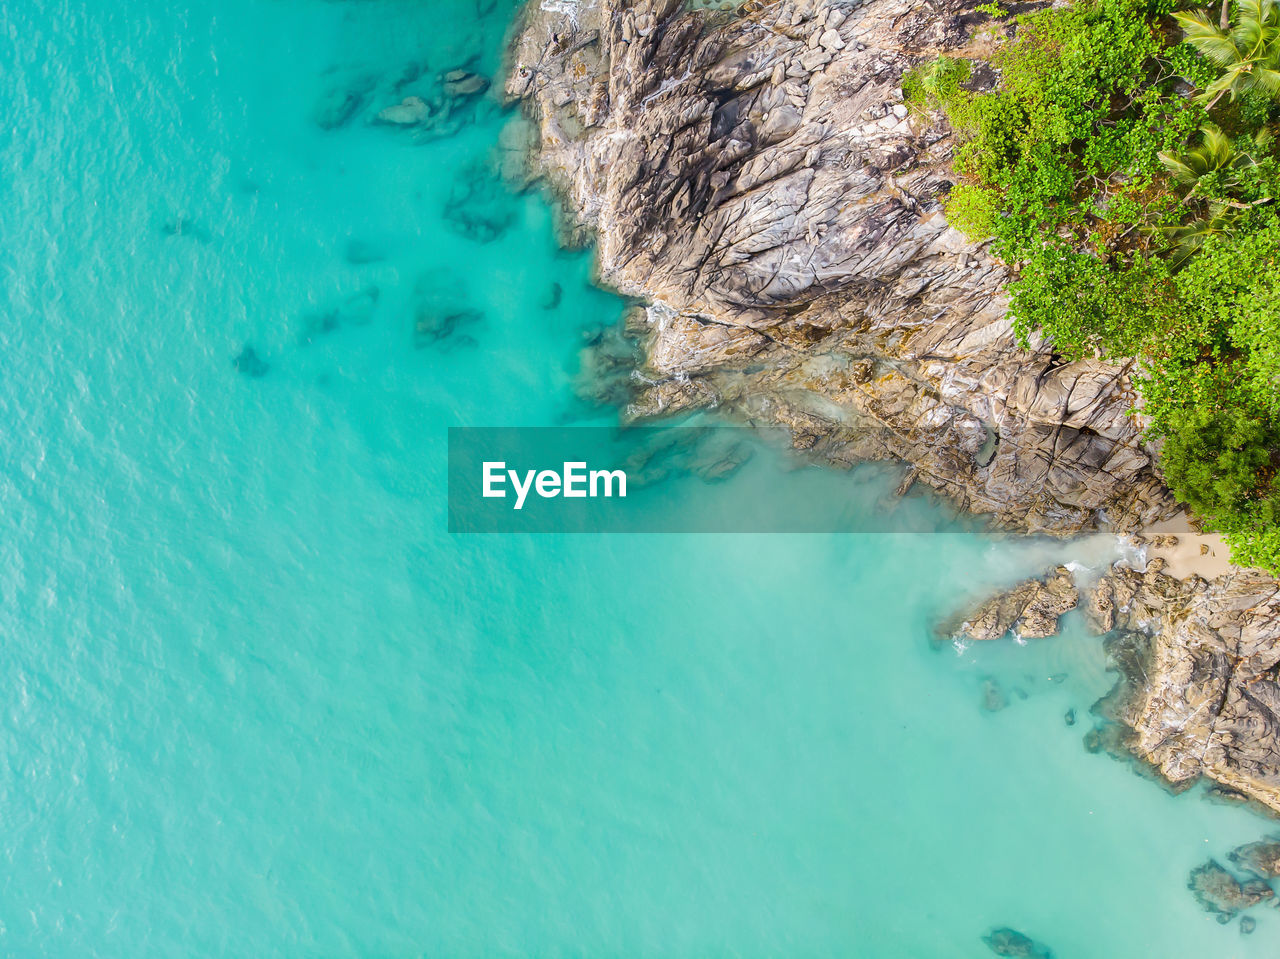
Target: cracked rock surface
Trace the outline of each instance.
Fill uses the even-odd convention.
[[[995,640],[1011,633],[1020,639],[1049,637],[1057,634],[1060,616],[1077,606],[1079,594],[1071,574],[1067,568],[1059,566],[1042,578],[1028,580],[987,600],[959,618],[959,622],[943,631],[955,638],[965,637],[977,640]]]
[[[1239,881],[1215,861],[1211,860],[1192,871],[1187,885],[1204,909],[1225,924],[1240,912],[1274,897],[1274,892],[1269,885],[1259,880]]]
[[[1280,606],[1280,583],[1264,573],[1240,570],[1208,582],[1195,577],[1184,581],[1165,575],[1158,559],[1143,572],[1116,566],[1093,590],[1106,592],[1113,607],[1117,627],[1150,635],[1142,650],[1114,658],[1123,678],[1109,710],[1130,730],[1124,744],[1137,757],[1153,765],[1173,786],[1187,786],[1203,775],[1280,813]]]
[[[952,184],[950,132],[937,118],[912,116],[902,101],[901,76],[911,65],[944,52],[983,59],[982,17],[964,0],[747,0],[730,13],[694,9],[679,0],[530,0],[512,44],[506,92],[522,104],[532,129],[513,136],[504,167],[519,180],[546,179],[562,202],[567,242],[595,241],[601,281],[645,304],[627,318],[627,333],[639,340],[638,360],[609,337],[583,368],[613,378],[592,391],[639,418],[710,407],[747,422],[790,427],[800,443],[838,464],[890,457],[910,464],[910,478],[1003,528],[1065,536],[1108,522],[1119,531],[1137,530],[1176,511],[1129,411],[1134,399],[1128,368],[1092,360],[1065,362],[1041,342],[1020,348],[1007,313],[1004,266],[946,224],[942,205]],[[1262,574],[1239,570],[1211,582],[1168,578],[1154,561],[1145,573],[1118,568],[1084,598],[1084,614],[1095,630],[1144,640],[1123,643],[1125,679],[1108,708],[1130,731],[1124,744],[1178,786],[1203,775],[1280,812],[1280,583]],[[984,632],[1048,635],[1075,592],[1040,596],[1048,582],[1028,587],[1035,596],[987,611]]]
[[[1005,269],[947,224],[941,206],[952,180],[948,164],[953,146],[945,124],[909,116],[900,87],[903,72],[920,59],[967,47],[981,18],[965,3],[799,0],[743,4],[735,14],[690,10],[677,0],[560,0],[529,4],[512,52],[507,93],[521,100],[537,128],[534,172],[549,180],[566,205],[570,232],[596,239],[601,280],[650,304],[639,327],[644,360],[628,409],[637,418],[703,407],[826,437],[832,461],[895,457],[913,464],[916,480],[1003,527],[1065,535],[1095,526],[1103,512],[1122,530],[1168,515],[1172,505],[1128,411],[1132,396],[1127,368],[1091,361],[1063,363],[1047,348],[1019,349],[1005,309]]]

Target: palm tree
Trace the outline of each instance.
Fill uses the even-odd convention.
[[[1201,129],[1201,145],[1191,148],[1180,157],[1162,151],[1157,155],[1168,172],[1179,182],[1192,188],[1192,193],[1202,177],[1221,170],[1227,174],[1223,185],[1229,188],[1239,186],[1237,172],[1256,165],[1257,159],[1250,153],[1238,150],[1218,126],[1212,123],[1205,123]],[[1252,147],[1259,152],[1270,144],[1271,132],[1264,127],[1253,136]]]
[[[1224,202],[1210,201],[1208,217],[1193,219],[1187,223],[1164,227],[1159,230],[1172,243],[1172,254],[1169,261],[1173,269],[1179,269],[1196,253],[1200,250],[1208,239],[1215,236],[1229,237],[1235,234],[1240,224],[1241,211]]]
[[[1233,101],[1240,92],[1257,89],[1272,95],[1280,94],[1280,8],[1275,0],[1238,0],[1229,31],[1224,23],[1214,24],[1205,12],[1175,13],[1175,17],[1182,26],[1186,40],[1206,58],[1224,69],[1224,73],[1201,94],[1209,109],[1228,91]]]

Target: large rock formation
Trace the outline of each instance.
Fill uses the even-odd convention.
[[[1057,634],[1061,616],[1077,606],[1079,594],[1071,572],[1065,567],[1058,566],[1042,578],[1028,580],[979,604],[942,627],[942,632],[955,638],[968,638],[981,641],[999,639],[1012,632],[1018,639],[1043,638]]]
[[[1269,839],[1247,844],[1239,847],[1228,854],[1228,859],[1236,866],[1258,876],[1269,878],[1280,876],[1280,841]]]
[[[1133,396],[1126,368],[1090,361],[1065,363],[1043,344],[1020,349],[1006,314],[1004,267],[946,224],[941,205],[952,184],[950,134],[938,118],[913,116],[902,101],[902,73],[916,62],[949,51],[982,59],[981,16],[964,0],[748,0],[729,12],[709,12],[678,0],[531,0],[514,43],[506,91],[530,116],[528,176],[546,177],[563,203],[567,235],[596,240],[601,280],[647,304],[627,325],[640,344],[639,359],[604,335],[583,367],[611,383],[598,391],[639,417],[713,406],[748,422],[788,425],[800,443],[839,463],[893,456],[910,463],[914,478],[1002,527],[1069,535],[1106,520],[1119,531],[1136,529],[1174,511],[1129,412]],[[1110,703],[1114,715],[1133,730],[1124,743],[1178,785],[1205,775],[1280,812],[1280,602],[1276,580],[1244,571],[1208,582],[1175,580],[1152,568],[1147,575],[1119,570],[1086,600],[1086,614],[1099,630],[1129,629],[1128,676]],[[527,142],[517,133],[506,138],[508,174]],[[993,82],[991,70],[981,68],[974,82]],[[1048,604],[1054,616],[1074,599]],[[1008,630],[997,614],[988,631]]]
[[[1240,912],[1273,898],[1274,890],[1266,883],[1260,880],[1239,881],[1215,861],[1211,860],[1192,871],[1187,885],[1204,909],[1225,925]]]
[[[1112,608],[1117,627],[1149,633],[1153,638],[1140,649],[1127,645],[1128,654],[1113,657],[1123,677],[1105,712],[1131,730],[1123,744],[1139,758],[1152,764],[1172,785],[1188,785],[1203,775],[1280,813],[1280,621],[1280,582],[1260,572],[1238,571],[1208,582],[1195,577],[1183,581],[1164,575],[1157,560],[1144,573],[1118,566],[1094,590],[1108,597],[1101,605]]]
[[[529,4],[514,50],[507,93],[523,100],[540,131],[536,165],[563,198],[573,224],[596,238],[602,280],[650,304],[641,327],[644,360],[630,412],[639,416],[712,406],[752,421],[784,424],[821,441],[830,460],[896,456],[915,466],[917,479],[1003,526],[1065,534],[1093,526],[1104,511],[1116,526],[1127,528],[1167,513],[1171,504],[1128,412],[1132,396],[1125,368],[1094,362],[1063,363],[1047,349],[1019,350],[1005,310],[1003,268],[946,223],[941,203],[950,187],[951,140],[944,124],[910,116],[899,87],[904,70],[923,58],[966,46],[982,17],[960,2],[805,0],[748,1],[732,13],[689,10],[678,0],[545,0]]]

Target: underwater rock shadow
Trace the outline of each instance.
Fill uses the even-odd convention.
[[[1234,849],[1227,855],[1228,860],[1236,867],[1261,878],[1273,878],[1280,877],[1280,840],[1273,836],[1265,839],[1245,844]]]
[[[633,447],[623,462],[630,483],[637,489],[653,486],[674,478],[695,477],[706,482],[720,482],[728,479],[750,460],[755,452],[747,443],[736,438],[736,434],[711,427],[672,426],[624,431],[619,435],[632,438]]]
[[[413,326],[413,344],[415,349],[433,348],[440,352],[448,353],[460,348],[470,348],[478,345],[478,341],[471,335],[459,331],[481,324],[485,318],[484,312],[468,303],[465,291],[447,271],[437,268],[433,268],[420,275],[415,285],[411,303]]]
[[[517,198],[508,189],[498,174],[485,161],[474,161],[455,173],[454,181],[442,213],[445,224],[455,234],[478,243],[491,243],[506,233],[514,224],[517,218]]]
[[[256,379],[265,376],[270,370],[270,364],[260,357],[253,346],[246,343],[233,360],[232,365],[235,370],[245,376]]]
[[[311,111],[312,120],[323,131],[336,131],[362,121],[371,125],[398,129],[412,135],[417,143],[454,135],[477,118],[477,114],[491,85],[489,78],[474,70],[480,54],[474,54],[459,64],[431,75],[427,61],[420,59],[409,60],[392,69],[334,66],[325,71],[325,88]]]
[[[985,676],[982,680],[980,704],[983,711],[990,713],[998,712],[1008,707],[1009,701],[998,680],[991,676]]]
[[[995,928],[981,939],[995,955],[1003,957],[1017,957],[1017,959],[1053,959],[1053,953],[1048,947],[1035,941],[1019,931],[1009,927]]]
[[[184,214],[178,214],[164,219],[161,223],[159,229],[162,235],[168,238],[181,239],[191,239],[207,246],[213,239],[211,232],[198,224]]]
[[[582,331],[583,345],[578,354],[579,368],[574,378],[573,389],[575,398],[593,412],[606,408],[626,409],[637,396],[637,375],[643,360],[643,352],[633,317],[634,310],[628,310],[621,322],[591,327]]]
[[[553,281],[547,291],[538,301],[539,308],[549,311],[557,309],[560,305],[563,299],[563,288],[559,282]]]
[[[371,285],[346,298],[337,306],[326,310],[305,314],[302,318],[302,329],[299,335],[299,345],[305,346],[313,342],[316,338],[333,333],[347,326],[365,326],[371,322],[380,296],[380,289],[375,285]]]
[[[314,107],[312,113],[313,120],[320,129],[327,131],[339,129],[346,126],[362,113],[371,101],[378,85],[378,75],[370,73],[361,73],[354,76],[346,76],[331,84]],[[337,68],[331,68],[330,72],[337,72]]]
[[[1230,922],[1235,916],[1247,909],[1274,898],[1275,892],[1268,883],[1260,879],[1240,881],[1216,861],[1211,859],[1191,871],[1187,886],[1203,909],[1223,924]]]

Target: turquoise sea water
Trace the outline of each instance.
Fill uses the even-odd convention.
[[[445,530],[446,427],[608,423],[572,394],[581,342],[619,317],[620,302],[591,287],[588,257],[558,253],[544,201],[495,193],[480,173],[504,119],[491,104],[466,108],[458,133],[429,141],[367,121],[453,66],[493,73],[514,4],[393,0],[142,0],[129,4],[0,1],[0,357],[0,955],[22,957],[799,956],[974,959],[990,927],[1011,925],[1050,945],[1058,957],[1274,956],[1280,917],[1263,907],[1252,937],[1201,913],[1184,886],[1190,868],[1270,828],[1248,812],[1169,795],[1081,745],[1090,705],[1109,684],[1100,643],[1073,626],[1054,641],[935,648],[930,624],[970,591],[1069,557],[1094,565],[1113,553],[1105,539],[1063,546],[990,542],[974,536],[450,536]],[[825,496],[870,506],[884,488],[855,476],[779,469],[764,458],[724,485],[741,496]],[[414,316],[423,303],[449,305],[458,329],[415,344]],[[995,713],[981,709],[985,681],[997,681],[1011,705]]]

